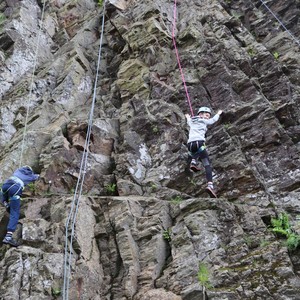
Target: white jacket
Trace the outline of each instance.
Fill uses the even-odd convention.
[[[221,115],[217,114],[212,118],[208,119],[204,119],[197,116],[190,118],[187,122],[190,128],[189,133],[188,143],[194,141],[205,141],[205,136],[207,129],[207,125],[211,125],[218,121],[220,116]]]

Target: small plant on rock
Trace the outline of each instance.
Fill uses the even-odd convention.
[[[52,296],[56,298],[60,296],[61,294],[61,289],[57,287],[53,287],[52,286],[51,291]]]
[[[203,299],[205,299],[205,290],[212,287],[212,286],[210,282],[210,275],[209,271],[207,267],[204,263],[200,263],[199,266],[199,270],[197,274],[197,276],[198,280],[201,285],[203,289]]]
[[[115,193],[116,191],[116,187],[117,187],[115,183],[111,183],[113,184],[109,184],[105,186],[105,189],[107,193],[111,195]]]
[[[254,49],[252,48],[248,48],[247,53],[248,51],[248,53],[251,57],[255,56],[256,53]]]
[[[34,194],[36,191],[36,186],[34,182],[32,182],[28,184],[27,187],[28,187],[30,192]]]
[[[279,54],[276,50],[273,54],[273,55],[276,61],[277,60],[278,60],[280,55]]]
[[[99,7],[102,7],[105,1],[106,0],[98,0],[98,3]]]
[[[283,236],[288,236],[291,232],[288,216],[287,214],[280,214],[278,218],[271,218],[272,229],[271,229],[275,234]]]
[[[289,218],[287,214],[283,213],[281,214],[280,214],[278,218],[271,218],[271,224],[272,226],[271,231],[278,235],[286,238],[286,245],[288,249],[288,250],[293,251],[297,249],[299,247],[300,243],[300,236],[296,233],[294,233],[289,222]]]
[[[295,250],[299,247],[300,243],[300,236],[298,234],[294,233],[292,233],[292,235],[291,233],[287,239],[286,243],[287,247],[290,251],[294,251]]]
[[[177,196],[172,198],[171,201],[171,203],[176,204],[178,204],[182,202],[182,200],[183,200],[181,196],[177,195]]]
[[[163,234],[163,239],[169,241],[171,241],[170,229],[168,229],[164,231]]]
[[[157,185],[155,183],[151,183],[150,186],[152,192],[158,191],[157,190]]]

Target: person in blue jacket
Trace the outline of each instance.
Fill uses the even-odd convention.
[[[211,197],[216,198],[217,196],[214,190],[213,182],[212,177],[212,168],[206,148],[205,142],[206,138],[207,126],[211,125],[218,121],[222,112],[220,109],[215,116],[211,118],[212,113],[209,107],[200,107],[198,111],[198,116],[192,117],[188,114],[185,115],[189,126],[189,136],[187,144],[189,152],[189,154],[192,158],[190,166],[190,170],[194,172],[200,171],[198,164],[199,160],[201,160],[203,167],[204,165],[206,175],[207,183],[208,184],[206,189]]]
[[[18,243],[14,240],[12,236],[16,229],[19,220],[21,199],[22,192],[25,186],[32,182],[36,181],[39,177],[39,175],[34,173],[30,166],[23,166],[15,171],[12,176],[3,183],[2,188],[2,203],[6,206],[7,210],[10,214],[9,218],[9,222],[7,228],[7,232],[2,242],[5,244],[8,244],[14,247],[18,247]]]

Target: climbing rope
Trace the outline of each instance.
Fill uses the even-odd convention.
[[[29,113],[30,100],[32,96],[32,92],[34,79],[34,75],[36,70],[37,62],[37,55],[38,57],[40,39],[44,17],[45,6],[46,0],[44,0],[42,9],[41,22],[40,28],[38,32],[36,47],[34,59],[34,64],[31,76],[30,89],[29,96],[26,102],[26,113],[24,129],[22,141],[21,146],[21,152],[20,156],[19,169],[22,165],[23,155],[25,143],[25,140],[27,132],[27,125],[28,121]]]
[[[285,30],[292,38],[298,45],[299,47],[300,45],[300,43],[298,39],[291,33],[283,23],[275,14],[268,6],[263,0],[260,0],[260,1],[263,5],[273,16]]]
[[[172,33],[172,38],[175,52],[179,69],[180,71],[181,76],[185,91],[187,100],[191,114],[191,116],[195,116],[194,115],[190,98],[187,87],[183,71],[181,65],[179,54],[176,43],[175,33],[176,23],[177,5],[177,4],[176,0],[174,0],[173,18]]]
[[[77,215],[85,177],[87,165],[89,150],[91,131],[93,123],[93,118],[94,110],[96,99],[96,94],[101,58],[101,54],[103,41],[103,37],[105,18],[105,7],[106,1],[104,1],[103,6],[103,12],[101,32],[96,74],[94,86],[93,96],[91,108],[89,117],[87,133],[84,148],[82,157],[81,161],[79,174],[72,202],[70,211],[66,222],[65,229],[65,246],[64,269],[63,298],[63,300],[69,299],[69,288],[73,249],[72,248],[73,241],[75,229],[75,224]],[[70,243],[68,240],[69,226],[71,230],[70,239]]]

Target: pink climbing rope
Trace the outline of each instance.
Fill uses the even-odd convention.
[[[184,74],[182,69],[179,55],[176,43],[175,35],[176,19],[177,8],[177,4],[176,0],[174,0],[174,13],[172,31],[172,38],[178,64],[182,80],[186,94],[187,101],[191,112],[191,116],[194,116],[190,98],[185,80]]]

